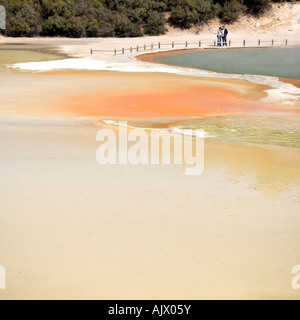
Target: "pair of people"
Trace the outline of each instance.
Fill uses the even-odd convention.
[[[218,42],[218,47],[221,47],[223,44],[223,46],[227,46],[227,41],[228,33],[229,33],[226,27],[224,26],[222,27],[220,27],[217,34]]]

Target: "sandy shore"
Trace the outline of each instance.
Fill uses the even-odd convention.
[[[0,174],[2,183],[0,189],[0,263],[7,269],[7,291],[0,291],[0,299],[272,299],[299,299],[299,292],[291,289],[292,267],[299,264],[300,248],[300,195],[299,191],[300,161],[299,149],[239,145],[206,141],[205,150],[205,171],[201,177],[185,177],[183,166],[99,166],[95,160],[97,147],[96,134],[105,125],[100,121],[103,117],[133,119],[138,123],[161,120],[172,121],[184,118],[258,112],[273,113],[275,107],[259,100],[264,94],[261,86],[242,81],[198,78],[178,75],[117,73],[105,71],[91,72],[58,71],[45,73],[11,71],[1,73],[0,102]],[[85,39],[77,40],[55,39],[0,39],[1,43],[25,43],[29,45],[45,45],[79,57],[88,57],[90,47],[106,48],[155,41],[159,38],[127,39]],[[118,62],[132,61],[135,54],[115,57],[108,54],[98,54],[90,59]],[[174,38],[169,35],[158,39],[164,42]],[[197,35],[190,35],[190,39],[198,39]],[[258,35],[250,35],[253,41]],[[216,92],[224,98],[219,99]]]

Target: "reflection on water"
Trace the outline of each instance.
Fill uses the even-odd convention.
[[[282,78],[287,78],[300,79],[300,47],[289,47],[287,48],[250,49],[234,50],[209,50],[190,52],[157,57],[154,61],[171,65],[191,67],[223,73],[246,74],[250,74],[281,77]]]

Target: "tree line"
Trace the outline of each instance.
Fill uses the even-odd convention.
[[[280,0],[197,0],[0,0],[0,5],[5,7],[7,16],[6,29],[2,31],[5,35],[13,37],[58,36],[77,38],[84,37],[136,37],[146,35],[160,35],[166,32],[167,23],[181,29],[188,29],[196,25],[203,25],[218,16],[225,23],[233,23],[243,14],[248,13],[254,15],[259,15],[268,9],[271,2],[284,2]]]

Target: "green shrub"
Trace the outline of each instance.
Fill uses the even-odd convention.
[[[138,37],[142,36],[142,34],[141,25],[132,23],[128,17],[124,14],[116,14],[114,17],[112,22],[114,27],[114,32],[116,37]]]
[[[161,34],[165,34],[166,30],[165,25],[166,22],[164,17],[163,14],[159,13],[154,11],[155,12],[151,12],[147,21],[147,24],[144,29],[144,33],[151,36],[157,36]]]
[[[111,22],[114,20],[114,16],[112,12],[110,10],[106,9],[102,9],[101,11],[100,9],[97,15],[97,23],[98,21],[100,31],[99,36],[102,37],[114,37],[116,36],[114,28],[114,24]]]
[[[269,9],[271,1],[269,0],[245,0],[244,3],[247,6],[248,10],[251,14],[258,15],[264,12]]]
[[[67,37],[76,38],[85,37],[86,35],[86,27],[84,24],[84,20],[80,17],[69,17],[71,18],[66,20],[65,30],[65,36]]]
[[[217,13],[217,7],[212,0],[179,0],[177,5],[171,12],[170,23],[173,25],[182,29],[187,29],[194,25],[198,25],[207,23],[210,20],[216,17]]]
[[[99,37],[101,33],[100,27],[98,21],[92,16],[88,18],[86,16],[84,19],[84,24],[85,32],[87,37]]]
[[[45,36],[56,36],[60,35],[61,36],[65,36],[65,32],[66,20],[65,18],[60,16],[56,14],[57,15],[51,16],[46,20],[43,22],[42,27],[42,34]]]
[[[42,18],[40,13],[40,9],[39,2],[32,0],[28,0],[24,2],[20,0],[9,0],[0,2],[0,5],[4,5],[6,12],[7,16],[6,27],[6,34],[13,37],[21,37],[25,36],[29,37],[36,36],[40,34],[42,30],[41,23],[42,25]]]
[[[247,9],[240,1],[236,0],[229,0],[231,1],[226,1],[222,10],[220,10],[220,12],[219,16],[223,23],[233,23],[237,21],[241,15],[245,13]]]

